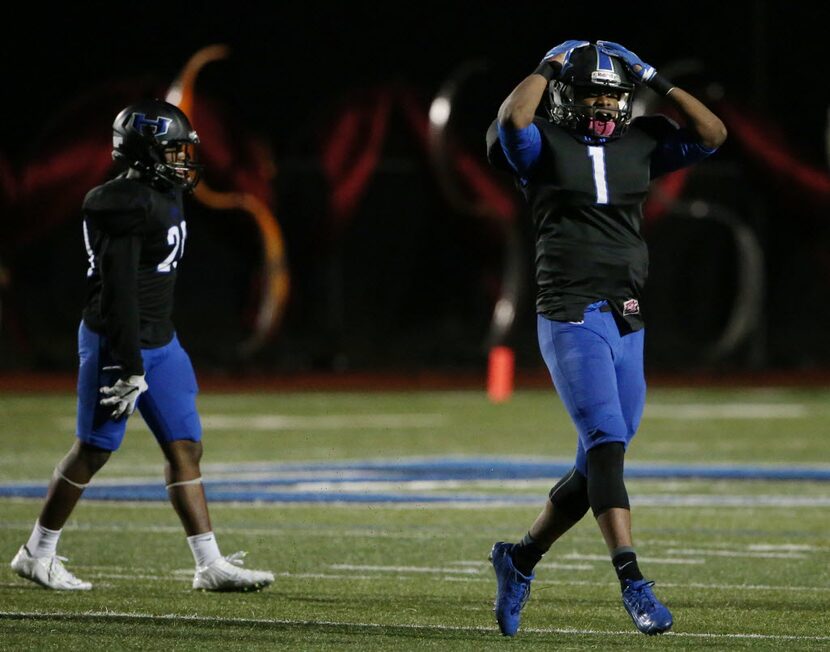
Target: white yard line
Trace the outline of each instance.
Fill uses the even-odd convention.
[[[496,627],[433,625],[428,624],[355,622],[345,621],[272,619],[260,618],[233,618],[187,614],[153,614],[105,611],[101,612],[91,611],[79,614],[66,612],[24,612],[0,611],[0,618],[31,619],[56,619],[72,621],[97,620],[126,620],[156,622],[175,621],[214,625],[218,624],[234,626],[264,625],[331,628],[355,628],[383,630],[432,631],[446,631],[496,634]],[[815,636],[745,633],[668,632],[662,636],[676,638],[773,640],[780,641],[810,641],[819,642],[830,641],[830,636]],[[566,628],[522,628],[524,633],[552,634],[574,636],[642,636],[633,630],[601,630]]]
[[[260,414],[243,415],[213,414],[201,415],[201,421],[203,430],[232,430],[239,434],[254,431],[311,430],[391,429],[408,428],[433,428],[446,425],[448,421],[446,415],[430,413],[418,413],[416,414],[374,414],[352,415],[294,415]],[[59,429],[70,429],[75,427],[75,418],[61,417],[55,420]]]
[[[737,507],[792,508],[806,507],[810,508],[823,507],[830,507],[830,496],[747,495],[707,494],[688,495],[666,494],[642,494],[630,496],[631,504],[646,507],[683,506],[702,507],[717,507],[732,508]]]
[[[563,570],[591,571],[597,568],[593,565],[587,564],[573,564],[553,562],[544,562],[536,564],[536,568],[556,569]],[[485,561],[480,561],[467,560],[463,561],[448,562],[451,566],[454,565],[479,568],[484,569],[489,568],[490,564]]]
[[[780,550],[787,551],[802,551],[806,552],[825,551],[830,550],[830,547],[824,546],[818,546],[806,544],[793,544],[789,543],[781,544],[756,543],[754,544],[748,544],[747,549],[755,551],[776,551]]]
[[[674,565],[696,565],[705,564],[705,560],[690,558],[685,559],[669,558],[662,558],[643,556],[638,556],[638,560],[644,563],[648,563]],[[573,552],[562,555],[562,559],[567,559],[593,561],[601,561],[610,562],[608,555],[600,555],[582,554]]]
[[[280,415],[272,414],[250,415],[227,415],[219,414],[202,416],[203,429],[244,431],[299,430],[330,430],[376,428],[382,429],[393,428],[432,428],[445,425],[447,421],[446,416],[439,414],[422,414],[375,414],[353,415]]]
[[[239,535],[262,537],[267,536],[278,537],[295,536],[306,534],[321,537],[385,538],[411,540],[430,540],[436,537],[438,531],[422,531],[400,532],[369,528],[348,530],[335,527],[318,528],[312,527],[288,527],[254,528],[243,526],[226,525],[220,530],[224,533],[232,532]],[[158,533],[182,535],[184,530],[179,526],[158,526],[136,525],[127,523],[113,524],[72,523],[65,526],[63,532],[81,531],[102,532],[135,532]],[[32,522],[0,522],[1,529],[29,532],[32,528]],[[123,505],[119,503],[119,508]]]
[[[665,550],[667,554],[682,555],[698,555],[723,557],[748,558],[789,559],[807,559],[808,555],[790,552],[770,552],[744,551],[685,548],[683,548]]]
[[[108,579],[131,580],[171,581],[181,581],[176,578],[171,576],[157,575],[151,575],[135,573],[125,573],[121,574],[113,573],[99,573],[101,572],[87,573],[82,571],[79,574],[83,575],[83,578],[103,578]],[[191,570],[191,575],[194,573]]]
[[[822,593],[830,592],[830,587],[822,586],[762,585],[732,584],[699,583],[695,582],[683,583],[667,582],[659,581],[659,588],[675,588],[683,590],[694,588],[709,590],[744,591],[775,591],[807,593],[815,592]],[[612,587],[614,583],[609,581],[571,580],[536,580],[533,586],[538,590],[548,585],[565,586]],[[494,577],[456,577],[452,576],[443,578],[443,581],[481,583],[494,583]]]
[[[372,565],[332,564],[328,567],[334,570],[355,570],[364,571],[387,572],[422,573],[458,574],[462,575],[479,574],[481,570],[473,568],[421,567],[423,566],[394,566]]]
[[[275,572],[275,576],[293,579],[364,580],[378,580],[382,573],[395,572],[400,574],[394,579],[414,580],[416,575],[441,574],[440,581],[473,582],[493,583],[489,562],[459,561],[448,564],[467,567],[462,570],[442,567],[379,566],[367,565],[329,565],[333,570],[352,570],[373,571],[377,574],[329,573]],[[139,579],[182,582],[192,578],[193,569],[176,569],[165,575],[133,573],[134,567],[92,565],[88,566],[77,564],[72,569],[85,576],[115,579]],[[740,591],[830,592],[830,587],[821,586],[704,583],[696,582],[661,582],[660,587],[685,589],[692,588]],[[575,580],[551,580],[540,579],[533,585],[540,588],[546,585],[604,587],[612,585],[607,581]],[[536,567],[555,568],[560,565],[543,563]],[[565,570],[573,570],[572,565],[563,565]],[[596,559],[606,561],[606,557],[597,555]],[[400,573],[412,573],[411,578]],[[591,566],[583,570],[593,570]],[[387,580],[393,576],[384,576]]]
[[[646,405],[643,418],[676,420],[723,419],[795,419],[810,416],[810,411],[806,405],[790,403],[723,403],[701,404],[668,404],[652,403]]]
[[[284,572],[274,572],[275,577],[279,577],[297,579],[314,579],[337,580],[364,580],[377,581],[379,575],[359,575],[351,573],[303,573],[283,571]],[[192,579],[194,569],[178,569],[171,572],[171,576],[165,579],[186,580]],[[395,580],[415,580],[415,577],[397,576]]]

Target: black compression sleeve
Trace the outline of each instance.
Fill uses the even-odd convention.
[[[574,521],[579,521],[587,512],[589,508],[589,502],[586,479],[575,467],[565,474],[551,490],[549,494],[550,501],[558,508]]]
[[[586,453],[587,475],[587,491],[589,503],[595,517],[610,509],[615,508],[629,509],[629,501],[624,482],[624,445],[619,442],[613,442],[598,445]]]
[[[124,235],[119,237],[105,236],[102,241],[100,253],[102,290],[101,295],[101,310],[114,361],[122,367],[120,377],[125,378],[132,375],[142,375],[144,371],[140,348],[140,324],[137,285],[138,267],[141,248],[141,238],[136,235]]]
[[[656,73],[648,83],[648,86],[653,90],[660,95],[665,96],[675,87],[669,80],[658,73]]]
[[[556,61],[550,62],[546,61],[542,61],[533,72],[542,76],[548,81],[558,77],[562,69],[562,65]]]

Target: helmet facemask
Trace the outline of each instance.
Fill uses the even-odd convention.
[[[160,151],[159,161],[154,164],[154,171],[157,177],[169,183],[177,186],[188,192],[193,190],[200,180],[203,166],[197,162],[196,145],[200,141],[193,131],[194,141],[173,141],[159,145]]]

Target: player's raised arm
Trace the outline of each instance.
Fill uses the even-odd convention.
[[[498,137],[505,157],[524,184],[538,160],[542,149],[541,136],[533,121],[537,109],[552,79],[557,78],[563,70],[567,68],[571,53],[576,49],[589,45],[587,41],[568,40],[553,48],[547,52],[534,72],[526,77],[510,94],[504,101],[499,110],[497,120]]]
[[[716,149],[725,141],[727,134],[726,127],[720,119],[701,102],[688,92],[676,86],[657,72],[655,68],[643,62],[637,55],[616,43],[608,41],[597,41],[597,45],[608,54],[620,58],[626,65],[632,76],[659,94],[667,97],[678,107],[688,120],[689,126],[698,137],[702,145],[708,149]]]
[[[542,99],[550,81],[559,75],[560,71],[566,66],[571,53],[575,49],[589,45],[588,41],[568,40],[556,46],[547,52],[534,72],[526,77],[508,96],[501,105],[498,114],[498,123],[502,128],[524,129],[532,123],[537,108]]]
[[[710,149],[714,149],[720,147],[726,139],[727,135],[726,127],[720,119],[701,102],[688,92],[674,85],[668,95],[669,99],[675,103],[688,119],[690,128],[695,132],[704,146]]]

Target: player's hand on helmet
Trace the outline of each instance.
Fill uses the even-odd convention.
[[[551,48],[545,55],[541,61],[550,63],[555,62],[559,63],[565,68],[572,52],[576,49],[590,45],[589,41],[579,40],[568,40]]]
[[[648,83],[656,74],[655,68],[645,63],[635,54],[616,42],[598,40],[596,45],[608,55],[615,56],[622,60],[635,79],[641,83]]]
[[[101,387],[99,391],[103,397],[100,401],[100,405],[114,408],[111,414],[111,419],[118,419],[125,415],[129,416],[134,412],[139,396],[149,388],[143,375],[134,375],[124,379],[118,379],[113,386]]]

